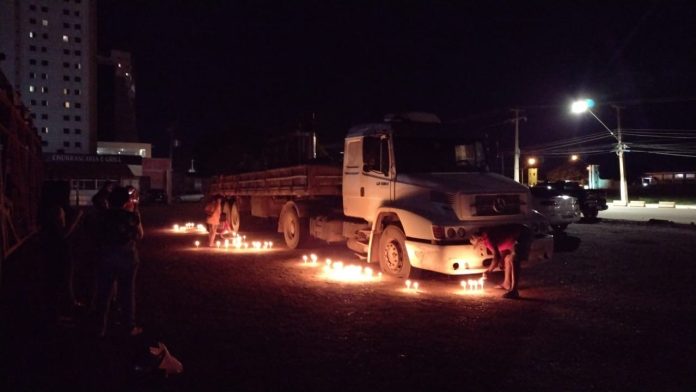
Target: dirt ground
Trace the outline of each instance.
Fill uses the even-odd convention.
[[[506,390],[696,390],[696,334],[694,330],[696,265],[695,228],[605,221],[570,225],[566,235],[557,236],[555,260],[523,268],[520,300],[505,300],[494,286],[503,276],[495,273],[482,293],[466,293],[460,287],[460,278],[424,273],[418,279],[419,291],[406,290],[404,282],[384,277],[371,282],[349,283],[332,281],[323,276],[321,267],[307,267],[301,260],[306,251],[288,251],[270,225],[254,221],[242,229],[248,240],[275,241],[272,252],[241,252],[193,247],[197,234],[173,234],[171,224],[201,220],[201,205],[191,204],[143,208],[147,236],[140,245],[141,261],[137,285],[138,318],[148,337],[163,342],[184,366],[184,373],[166,379],[133,371],[136,341],[113,332],[104,339],[93,338],[78,315],[74,326],[46,324],[36,313],[43,299],[37,287],[40,265],[37,254],[40,244],[34,243],[3,267],[0,391],[28,390],[173,390],[275,391],[280,390]],[[78,233],[74,243],[79,264],[76,285],[80,298],[89,297],[89,254],[84,246],[88,233]],[[364,265],[341,246],[318,246],[311,251],[324,258]]]

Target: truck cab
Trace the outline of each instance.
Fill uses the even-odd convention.
[[[369,229],[357,229],[356,234],[344,229],[344,234],[349,237],[349,247],[365,254],[369,262],[378,262],[384,272],[406,278],[415,267],[452,275],[470,274],[483,272],[491,262],[492,257],[480,241],[481,234],[491,227],[506,224],[526,224],[536,233],[531,258],[538,259],[550,258],[553,251],[553,238],[548,234],[548,223],[531,207],[531,196],[528,188],[500,175],[488,172],[484,146],[480,140],[464,135],[456,130],[442,125],[439,121],[430,118],[426,121],[398,119],[352,127],[345,140],[343,171],[343,214],[347,217],[366,221]]]

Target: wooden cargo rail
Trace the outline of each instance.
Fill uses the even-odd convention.
[[[300,165],[290,167],[232,175],[221,175],[212,179],[208,194],[220,194],[226,196],[288,196],[303,197],[320,196],[341,195],[342,189],[342,171],[340,167],[324,165]]]

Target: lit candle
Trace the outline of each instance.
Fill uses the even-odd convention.
[[[220,240],[216,241],[216,247],[219,248],[221,246],[221,242],[219,241]]]
[[[200,245],[200,241],[195,241],[194,244],[197,249]]]
[[[308,260],[308,259],[307,255],[303,255],[302,258],[303,258],[303,262],[306,264]]]
[[[406,280],[405,283],[406,287],[409,289],[410,289],[412,282],[410,280]]]
[[[413,285],[413,289],[417,291],[419,287],[419,283],[418,282],[414,282]]]

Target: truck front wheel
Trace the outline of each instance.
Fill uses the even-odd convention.
[[[288,208],[283,213],[281,217],[283,235],[287,246],[291,249],[301,248],[309,241],[309,229],[307,219],[301,219],[294,208]]]
[[[389,225],[382,233],[379,243],[379,261],[381,270],[386,274],[400,278],[408,278],[411,273],[411,267],[405,245],[405,235],[402,229],[397,226]]]

